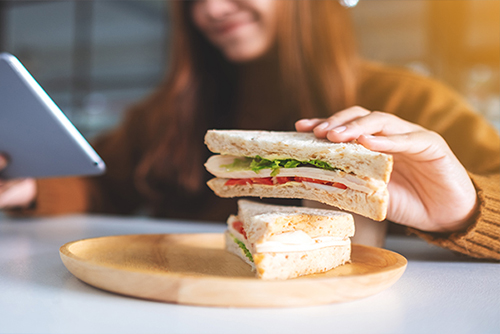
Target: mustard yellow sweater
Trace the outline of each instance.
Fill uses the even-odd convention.
[[[429,242],[474,257],[500,260],[500,138],[496,130],[468,106],[461,97],[440,83],[404,70],[388,68],[374,64],[366,64],[363,69],[358,92],[358,104],[370,110],[388,112],[441,134],[468,171],[477,190],[480,206],[474,222],[464,233],[442,234],[428,233],[416,230],[411,231]],[[170,189],[162,202],[150,203],[136,188],[134,182],[134,172],[142,153],[151,143],[144,140],[147,127],[148,113],[135,114],[130,113],[120,127],[99,140],[93,145],[109,167],[107,175],[97,178],[72,178],[39,180],[36,207],[28,212],[24,212],[38,215],[61,214],[76,212],[100,212],[118,214],[133,213],[139,206],[147,206],[153,216],[224,221],[230,213],[236,212],[236,201],[218,198],[208,190],[193,196],[180,189]],[[261,129],[270,127],[262,124]]]

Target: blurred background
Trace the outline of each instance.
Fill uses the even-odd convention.
[[[0,0],[0,50],[15,54],[85,136],[90,138],[118,123],[128,106],[148,94],[162,79],[168,62],[169,32],[168,3],[164,1],[138,0],[115,1],[111,0],[91,1],[42,1]],[[351,10],[362,55],[366,58],[411,69],[424,75],[434,77],[444,82],[462,94],[478,112],[482,114],[500,130],[500,0],[362,0]]]

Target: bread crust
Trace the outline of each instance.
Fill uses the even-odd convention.
[[[291,182],[279,185],[259,185],[261,184],[225,186],[225,183],[229,180],[224,178],[214,178],[207,182],[207,183],[217,196],[226,198],[231,197],[290,198],[308,199],[320,202],[368,217],[377,221],[381,221],[386,218],[389,196],[388,192],[386,188],[380,191],[370,194],[348,189],[340,193],[334,192],[329,192],[325,190],[307,188],[303,183],[295,182]]]
[[[332,166],[357,175],[382,180],[387,183],[389,180],[393,165],[393,159],[391,155],[372,151],[357,143],[333,143],[325,139],[317,139],[313,133],[258,131],[228,130],[209,130],[205,137],[205,143],[212,152],[227,155],[250,157],[260,156],[267,159],[284,158],[292,158],[303,161],[313,160],[317,159],[328,163]]]

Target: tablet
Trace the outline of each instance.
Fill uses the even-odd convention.
[[[0,179],[6,179],[32,177],[36,178],[102,174],[105,170],[105,164],[91,146],[25,68],[15,57],[7,53],[0,53],[0,153],[5,154],[9,160],[8,166],[0,172]]]

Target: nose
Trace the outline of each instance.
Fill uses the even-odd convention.
[[[233,13],[237,8],[236,1],[232,0],[206,0],[205,5],[206,12],[211,18],[216,20],[223,18],[227,15]]]

